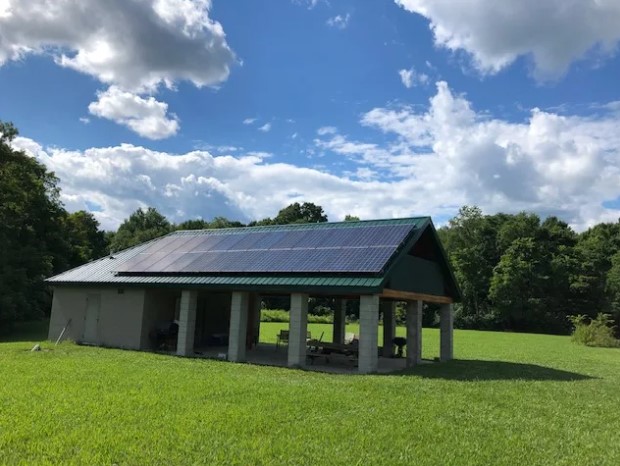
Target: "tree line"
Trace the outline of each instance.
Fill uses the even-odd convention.
[[[578,234],[557,217],[540,218],[532,213],[484,215],[479,208],[466,206],[438,232],[462,291],[462,302],[456,305],[455,326],[463,328],[565,333],[570,329],[567,316],[582,314],[594,317],[599,312],[610,313],[617,322],[620,317],[620,223],[602,223]],[[50,314],[50,294],[44,282],[45,278],[104,256],[180,229],[231,228],[246,226],[241,222],[218,217],[211,220],[193,219],[175,225],[153,207],[135,210],[114,232],[103,231],[93,214],[85,211],[67,212],[60,200],[59,180],[34,158],[12,148],[11,142],[18,132],[11,123],[0,123],[0,330],[17,321],[38,319]],[[280,210],[275,217],[249,222],[248,226],[326,222],[328,218],[322,207],[309,202],[292,204]],[[431,305],[425,315],[425,322],[432,325],[434,309]],[[348,215],[345,220],[360,220]]]
[[[455,323],[459,328],[496,329],[548,333],[568,333],[570,329],[569,315],[583,315],[594,317],[600,312],[611,314],[617,323],[620,316],[620,222],[599,224],[581,233],[577,233],[565,222],[552,215],[544,220],[534,213],[484,215],[479,208],[466,206],[447,225],[438,231],[462,291],[462,303],[456,304]]]

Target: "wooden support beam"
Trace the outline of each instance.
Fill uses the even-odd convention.
[[[399,299],[405,301],[420,301],[443,304],[449,304],[453,303],[453,299],[451,297],[411,292],[388,289],[384,289],[380,296],[381,298],[394,299]]]

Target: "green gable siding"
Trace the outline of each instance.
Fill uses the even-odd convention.
[[[390,272],[385,283],[386,288],[394,289],[404,291],[436,295],[444,295],[444,279],[440,265],[434,262],[416,257],[407,255],[399,259]]]

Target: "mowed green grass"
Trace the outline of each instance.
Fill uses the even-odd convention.
[[[466,331],[455,331],[455,361],[424,365],[408,373],[386,376],[337,375],[118,350],[43,343],[44,352],[28,352],[34,342],[0,342],[0,464],[218,464],[417,465],[512,464],[620,465],[620,350],[581,347],[571,343],[569,337]],[[438,331],[424,329],[425,358],[437,355]],[[284,324],[263,324],[262,338],[273,339]]]

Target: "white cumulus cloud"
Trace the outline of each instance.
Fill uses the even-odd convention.
[[[209,18],[210,0],[114,0],[106,2],[95,0],[4,0],[4,14],[0,15],[0,65],[9,60],[18,60],[30,54],[50,54],[58,64],[93,76],[104,83],[120,86],[127,90],[154,90],[160,83],[171,87],[175,81],[187,80],[198,86],[215,85],[227,79],[230,65],[236,60],[234,54],[228,45],[221,24]]]
[[[476,68],[483,73],[495,73],[512,63],[521,55],[533,58],[535,76],[541,79],[556,78],[565,72],[573,61],[584,57],[593,50],[604,54],[613,52],[620,38],[620,3],[616,0],[524,0],[516,1],[476,0],[394,0],[408,11],[424,16],[429,20],[436,45],[455,51],[464,51],[470,55]]]
[[[131,105],[152,111],[157,107],[159,115],[142,118],[106,116],[107,111],[101,103],[100,116],[120,122],[146,137],[159,138],[175,134],[178,129],[177,120],[160,116],[163,103],[137,96],[155,93],[161,85],[174,89],[177,82],[188,81],[198,87],[215,86],[226,80],[236,59],[234,53],[227,43],[223,26],[209,17],[211,0],[112,0],[104,2],[97,0],[0,0],[0,66],[11,60],[21,60],[31,55],[48,55],[59,65],[91,76],[111,87],[106,93],[123,92],[135,94],[140,103]]]
[[[349,160],[348,164],[333,164],[309,168],[271,161],[268,154],[247,151],[241,156],[217,156],[205,150],[176,154],[125,144],[113,147],[94,147],[83,151],[42,147],[35,140],[16,138],[15,145],[28,151],[57,174],[61,181],[62,199],[70,210],[87,209],[95,203],[98,207],[96,216],[106,228],[114,228],[138,207],[155,206],[174,222],[196,217],[211,218],[217,215],[243,220],[258,219],[276,214],[279,209],[293,202],[311,201],[323,206],[331,219],[339,219],[350,213],[365,219],[426,215],[443,218],[454,215],[462,204],[478,204],[488,213],[500,212],[534,211],[542,215],[558,215],[580,230],[600,221],[617,221],[620,211],[602,204],[620,198],[620,114],[614,107],[602,105],[591,115],[563,115],[534,108],[526,121],[514,122],[494,118],[484,111],[475,109],[465,96],[454,93],[445,82],[438,82],[435,94],[425,107],[376,107],[363,114],[360,121],[366,141],[353,139],[332,128],[318,135],[315,144],[320,151]]]
[[[293,202],[311,201],[323,206],[331,218],[337,219],[351,213],[369,218],[411,215],[411,207],[407,193],[403,189],[392,193],[393,188],[387,183],[355,181],[318,170],[281,163],[267,163],[261,153],[234,157],[229,155],[215,156],[205,150],[179,154],[153,151],[143,147],[126,144],[118,146],[74,151],[57,148],[44,148],[29,138],[18,137],[13,145],[29,152],[60,177],[61,199],[69,210],[87,209],[95,203],[99,211],[93,212],[104,228],[114,229],[138,207],[155,206],[171,220],[177,222],[190,218],[210,218],[219,215],[242,220],[258,219],[275,215],[279,209]],[[386,204],[385,199],[394,199],[393,203]]]
[[[602,207],[604,202],[614,200],[620,196],[620,136],[616,130],[620,122],[620,114],[611,112],[596,116],[565,116],[533,108],[528,122],[517,123],[491,118],[485,113],[476,111],[464,96],[455,95],[445,82],[438,82],[436,95],[430,99],[428,108],[422,111],[409,107],[371,109],[360,119],[363,125],[393,136],[391,144],[380,144],[352,140],[340,134],[332,134],[327,138],[315,140],[318,146],[342,155],[365,167],[382,171],[384,180],[392,177],[400,183],[411,186],[412,205],[418,205],[416,210],[434,213],[449,205],[453,209],[462,204],[478,204],[488,212],[530,210],[546,215],[559,215],[580,229],[599,221],[617,220],[620,210]]]
[[[158,101],[152,97],[144,98],[113,86],[106,91],[97,93],[98,100],[89,104],[89,112],[96,116],[112,120],[131,129],[141,136],[154,140],[166,138],[176,134],[179,128],[178,118],[173,114],[168,115],[168,104]]]
[[[271,130],[272,126],[272,124],[268,122],[258,128],[259,131],[264,132],[268,132]]]

